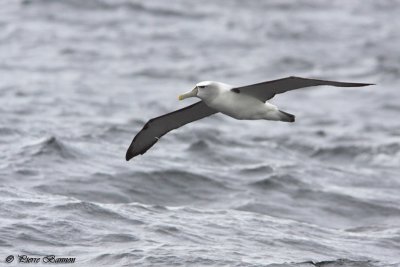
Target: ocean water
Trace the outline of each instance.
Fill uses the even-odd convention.
[[[0,4],[0,266],[30,266],[47,265],[18,263],[19,256],[39,257],[48,256],[75,258],[75,263],[66,266],[255,266],[348,267],[400,266],[400,15],[400,1],[274,1],[233,1],[35,0],[2,0]],[[147,153],[126,163],[124,155],[133,137],[149,119],[188,105],[196,100],[177,102],[177,95],[190,89],[201,80],[213,80],[242,85],[284,77],[292,75],[378,84],[361,88],[320,87],[300,90],[277,96],[271,101],[282,109],[296,115],[296,123],[261,121],[238,121],[219,114],[185,126],[166,135]],[[10,254],[15,260],[8,264],[4,261]]]

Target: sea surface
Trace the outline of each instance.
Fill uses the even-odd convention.
[[[258,1],[66,0],[1,0],[0,5],[0,266],[50,266],[44,263],[18,264],[19,256],[38,257],[50,256],[75,258],[75,263],[62,266],[188,266],[351,267],[400,266],[400,1],[361,0],[357,1],[290,1],[286,0]],[[177,95],[190,90],[200,80],[214,80],[236,85],[244,85],[291,75],[377,84],[361,88],[322,87],[299,90],[277,96],[271,101],[283,110],[296,115],[296,123],[261,121],[238,121],[219,114],[185,126],[166,135],[147,153],[126,163],[125,154],[132,139],[149,119],[194,103],[195,99],[178,102]],[[10,254],[15,260],[8,264],[4,261]]]

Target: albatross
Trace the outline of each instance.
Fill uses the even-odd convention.
[[[186,107],[158,117],[149,120],[138,134],[133,139],[127,151],[126,156],[127,161],[138,155],[143,154],[155,144],[165,134],[184,125],[220,112],[224,114],[239,120],[267,120],[289,122],[295,122],[295,116],[287,112],[281,110],[276,106],[266,102],[278,94],[297,89],[323,85],[341,87],[358,87],[372,85],[374,84],[363,83],[341,82],[290,76],[290,77],[239,87],[232,86],[224,83],[211,81],[204,81],[197,84],[194,89],[179,96],[178,99],[181,100],[192,97],[196,97],[201,100]]]

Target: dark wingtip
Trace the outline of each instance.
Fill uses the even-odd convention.
[[[129,161],[132,157],[129,152],[129,150],[126,154],[126,158],[125,156],[126,161]]]
[[[125,159],[127,160],[125,161],[128,161],[134,157],[135,155],[132,153],[131,152],[130,148],[129,148],[126,153]]]
[[[358,83],[348,82],[350,83],[345,83],[341,85],[338,86],[345,87],[361,87],[373,85],[377,85],[376,84],[370,83]]]
[[[360,86],[366,86],[375,85],[377,84],[371,83],[361,83]]]

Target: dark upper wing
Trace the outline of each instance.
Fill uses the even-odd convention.
[[[275,94],[279,94],[288,91],[301,88],[322,85],[327,85],[341,87],[357,87],[371,85],[373,84],[359,83],[355,83],[341,82],[311,79],[292,76],[285,78],[264,82],[260,83],[236,88],[232,89],[239,93],[247,94],[256,98],[264,102],[274,97]]]
[[[167,114],[154,118],[150,120],[145,124],[143,128],[134,138],[126,153],[126,159],[127,161],[136,156],[140,154],[143,154],[157,142],[159,138],[160,138],[167,133],[172,130],[180,127],[186,124],[203,118],[211,115],[218,112],[217,111],[207,106],[204,102],[201,101],[194,104]]]

